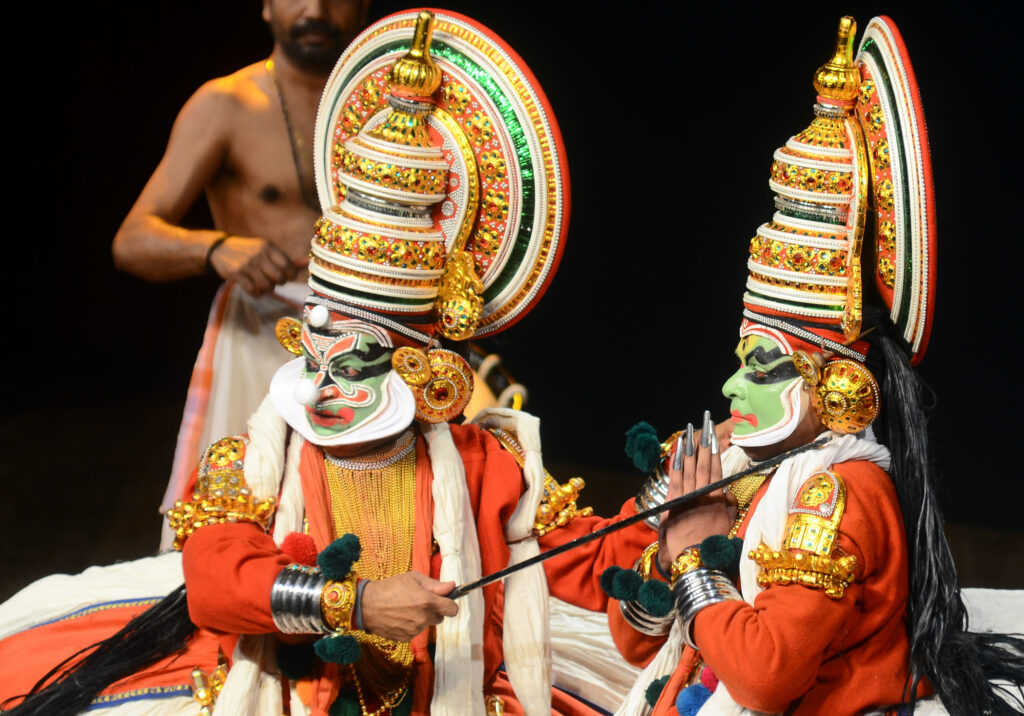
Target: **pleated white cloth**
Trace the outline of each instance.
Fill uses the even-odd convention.
[[[503,626],[503,652],[506,670],[514,691],[526,714],[548,715],[551,710],[551,656],[547,582],[543,566],[538,564],[514,573],[505,580],[505,608]],[[505,408],[487,408],[478,413],[473,421],[487,428],[499,428],[515,436],[524,453],[523,470],[527,488],[505,527],[504,534],[510,549],[510,564],[517,564],[540,553],[539,546],[533,532],[538,507],[543,496],[545,471],[541,453],[539,419],[524,412]]]

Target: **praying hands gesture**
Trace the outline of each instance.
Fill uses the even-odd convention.
[[[730,503],[726,493],[716,491],[686,506],[663,513],[659,529],[659,563],[663,570],[668,572],[674,559],[686,548],[701,543],[706,537],[716,534],[726,534],[731,528],[735,515],[735,505]],[[709,413],[705,411],[703,428],[697,438],[691,423],[677,441],[670,463],[667,502],[723,478],[720,456],[719,439],[711,422]]]

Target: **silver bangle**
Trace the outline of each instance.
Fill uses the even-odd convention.
[[[648,636],[660,636],[668,633],[676,616],[674,611],[663,617],[656,617],[647,612],[639,602],[623,600],[619,602],[620,611],[623,617],[634,629]]]
[[[646,479],[634,502],[635,509],[639,512],[664,504],[667,498],[669,478],[665,468],[665,460],[660,460],[657,467]],[[654,530],[659,529],[660,514],[650,516],[644,521]]]
[[[280,632],[292,634],[309,634],[328,633],[332,631],[324,622],[320,606],[322,592],[327,581],[318,568],[296,564],[292,564],[282,570],[273,583],[271,593],[271,614],[275,625]]]
[[[684,643],[695,649],[699,649],[693,640],[692,631],[693,620],[699,611],[710,605],[731,600],[743,600],[736,587],[726,574],[720,571],[703,568],[699,568],[679,576],[673,588],[676,609],[682,628]]]

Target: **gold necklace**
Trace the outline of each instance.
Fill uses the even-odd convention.
[[[775,468],[763,473],[755,474],[739,479],[725,488],[737,498],[737,513],[734,523],[727,536],[735,537],[745,518],[753,499],[763,484],[774,472]]]
[[[354,665],[350,664],[349,666],[352,678],[356,691],[360,706],[361,712],[363,716],[378,716],[386,711],[393,709],[400,705],[404,699],[408,689],[411,673],[411,669],[407,671],[401,685],[397,688],[381,696],[381,706],[373,712],[368,712],[363,691]]]
[[[415,525],[415,486],[416,458],[414,434],[409,430],[392,444],[366,454],[351,458],[337,458],[326,455],[324,460],[330,497],[330,508],[335,537],[351,532],[360,538],[361,556],[352,569],[359,577],[379,580],[411,570]],[[354,635],[363,647],[363,655],[357,664],[351,665],[350,672],[364,716],[375,716],[401,703],[409,687],[414,656],[409,645],[357,630]],[[366,711],[363,686],[380,697],[383,706],[371,714]]]

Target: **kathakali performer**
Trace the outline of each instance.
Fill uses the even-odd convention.
[[[298,356],[279,370],[246,435],[228,436],[209,447],[185,498],[170,513],[185,586],[147,611],[147,600],[112,599],[99,606],[80,604],[80,582],[62,582],[58,590],[78,607],[45,604],[56,583],[37,582],[11,601],[46,613],[0,644],[5,697],[25,693],[51,665],[138,617],[50,687],[25,702],[32,713],[104,708],[215,709],[216,713],[446,714],[590,712],[585,706],[562,696],[552,698],[545,570],[537,566],[454,601],[445,597],[452,589],[605,524],[575,503],[582,481],[558,485],[542,468],[538,420],[516,410],[486,410],[474,425],[457,424],[473,389],[470,367],[457,352],[440,347],[439,340],[492,335],[520,320],[540,298],[558,266],[568,222],[568,176],[559,131],[543,93],[519,57],[490,31],[457,14],[404,11],[373,24],[344,52],[327,85],[316,124],[317,187],[324,212],[311,243],[310,285],[301,321],[279,323],[280,341]],[[633,554],[652,538],[649,526],[641,524],[545,565],[554,595],[594,611],[608,604],[596,577],[611,564],[631,564]],[[168,571],[174,553],[138,569]]]
[[[922,360],[930,333],[935,286],[935,224],[929,149],[916,81],[898,30],[888,17],[871,20],[854,59],[855,22],[844,17],[834,55],[815,75],[814,121],[775,152],[770,179],[777,211],[751,241],[736,371],[722,388],[731,405],[731,446],[721,452],[707,420],[698,439],[691,427],[660,445],[643,423],[630,438],[635,445],[654,445],[653,461],[665,460],[642,495],[641,503],[678,495],[815,441],[821,444],[743,479],[662,521],[659,540],[641,553],[632,571],[613,568],[601,578],[607,591],[619,599],[608,612],[615,641],[626,657],[647,667],[620,713],[689,714],[870,714],[909,713],[990,713],[1013,712],[987,680],[1000,678],[1023,703],[1024,643],[1011,637],[966,633],[965,611],[938,509],[921,402],[922,384],[911,366]]]

